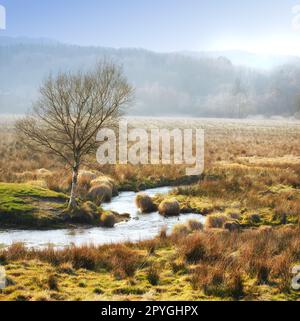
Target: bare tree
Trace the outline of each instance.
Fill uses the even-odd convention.
[[[134,89],[129,85],[120,68],[114,64],[103,62],[98,65],[94,71],[73,73],[62,73],[55,77],[49,76],[40,89],[40,97],[28,115],[16,123],[17,131],[27,146],[45,152],[52,152],[69,165],[72,171],[72,185],[69,206],[70,210],[77,205],[76,198],[76,192],[79,169],[84,159],[96,149],[96,134],[101,128],[114,126],[124,112],[124,108],[130,103]]]

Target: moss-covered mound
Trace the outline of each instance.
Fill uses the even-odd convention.
[[[30,228],[41,227],[39,228],[52,226],[60,224],[62,221],[60,214],[66,206],[68,200],[67,196],[61,193],[54,192],[50,190],[28,184],[16,184],[0,183],[0,227],[23,227]]]
[[[68,196],[61,193],[54,192],[50,190],[28,184],[14,184],[0,183],[0,228],[39,229],[65,228],[71,226],[78,225],[113,227],[115,223],[122,222],[128,220],[129,215],[125,214],[121,215],[117,213],[106,213],[94,203],[90,201],[85,202],[79,201],[78,207],[70,212],[67,207],[68,201]]]

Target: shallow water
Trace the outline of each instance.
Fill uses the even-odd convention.
[[[196,218],[202,222],[204,221],[204,217],[198,214],[186,214],[175,217],[165,218],[157,213],[147,214],[140,214],[135,205],[134,200],[136,193],[132,192],[121,192],[119,196],[113,198],[112,202],[104,205],[103,209],[115,211],[119,213],[129,213],[131,217],[129,221],[117,224],[112,229],[108,229],[99,227],[82,229],[84,228],[51,230],[46,231],[32,230],[0,230],[0,243],[6,246],[16,242],[21,242],[30,247],[43,247],[50,244],[56,247],[63,247],[72,245],[93,244],[98,244],[96,245],[126,241],[136,241],[150,239],[158,234],[162,227],[166,226],[169,230],[176,223],[185,221],[192,218]],[[169,187],[163,187],[144,191],[149,195],[152,196],[159,193],[166,194],[172,189]]]

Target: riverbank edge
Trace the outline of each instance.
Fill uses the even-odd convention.
[[[71,222],[63,221],[60,222],[60,218],[58,215],[57,218],[52,220],[54,222],[47,221],[46,223],[40,222],[35,222],[32,227],[27,224],[19,223],[15,223],[5,222],[5,220],[2,220],[1,225],[1,230],[37,230],[44,231],[48,230],[69,229],[83,228],[85,229],[97,227],[105,227],[98,222],[91,224],[80,224]],[[135,192],[144,191],[148,189],[152,189],[169,186],[174,188],[181,185],[191,185],[199,181],[200,176],[183,176],[173,180],[167,179],[161,180],[158,182],[151,182],[153,183],[146,182],[139,186],[138,190],[132,186],[128,188],[124,185],[118,188],[118,192]],[[107,212],[111,212],[115,218],[116,224],[130,220],[130,215],[126,213],[119,213],[112,211],[105,211]],[[186,214],[186,211],[182,211],[182,214]],[[12,214],[17,215],[17,212]],[[61,209],[62,213],[64,211]]]

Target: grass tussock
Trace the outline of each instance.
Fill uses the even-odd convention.
[[[178,201],[174,198],[170,198],[172,199],[166,199],[162,201],[159,205],[158,209],[160,214],[166,216],[178,216],[180,213],[180,205]]]
[[[298,248],[300,239],[299,236],[299,230],[295,228],[282,228],[277,230],[250,230],[238,234],[234,234],[223,232],[202,232],[190,235],[178,244],[178,254],[189,264],[196,264],[197,268],[194,271],[191,279],[193,286],[203,289],[206,294],[225,296],[228,291],[234,293],[233,297],[242,295],[244,287],[244,281],[251,279],[257,285],[275,284],[282,291],[291,292],[290,284],[291,280],[290,268],[299,261],[299,252]]]
[[[113,271],[114,274],[121,278],[132,276],[141,263],[141,257],[137,252],[124,245],[115,245],[99,247],[91,246],[72,247],[64,250],[57,250],[51,247],[41,250],[32,249],[28,250],[21,244],[17,243],[12,245],[9,249],[2,251],[0,255],[0,259],[4,264],[10,261],[23,260],[32,260],[37,259],[55,266],[58,266],[60,270],[65,269],[65,272],[70,266],[70,269],[83,269],[95,271],[105,269],[109,271]]]
[[[157,210],[157,208],[154,203],[151,197],[144,193],[140,193],[136,195],[135,202],[137,207],[141,212],[142,213],[151,213]]]
[[[227,215],[219,213],[215,214],[212,214],[207,216],[205,223],[205,227],[208,228],[222,228],[224,225],[229,219],[229,218]]]

